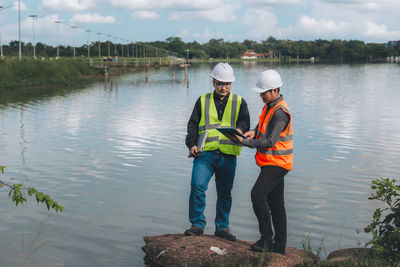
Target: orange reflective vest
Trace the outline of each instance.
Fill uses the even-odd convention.
[[[293,145],[292,136],[293,132],[290,111],[285,101],[282,100],[278,102],[271,108],[266,115],[268,108],[266,104],[261,115],[259,118],[259,122],[256,137],[258,139],[264,138],[268,131],[268,126],[275,112],[279,109],[281,109],[289,115],[289,121],[288,125],[281,134],[273,148],[257,148],[257,152],[255,156],[257,165],[261,167],[268,165],[272,165],[279,166],[287,170],[291,170],[293,163]]]

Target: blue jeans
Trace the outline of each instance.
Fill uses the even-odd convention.
[[[216,214],[215,221],[216,231],[222,230],[228,227],[229,223],[229,216],[232,204],[231,191],[232,190],[236,166],[236,156],[225,154],[219,151],[202,151],[198,157],[194,159],[193,164],[191,183],[191,192],[189,202],[189,219],[193,226],[197,226],[204,229],[206,222],[204,215],[204,211],[206,204],[206,197],[205,193],[208,188],[208,184],[214,172],[217,192]]]

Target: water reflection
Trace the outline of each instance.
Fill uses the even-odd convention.
[[[196,100],[201,94],[212,91],[210,73],[215,63],[189,66],[186,81],[184,68],[151,69],[146,83],[143,72],[126,75],[80,89],[0,91],[0,164],[6,164],[9,175],[50,193],[66,206],[65,214],[51,216],[48,221],[46,245],[33,258],[40,266],[53,265],[142,265],[142,236],[180,232],[187,227],[187,202],[190,186],[191,160],[187,158],[187,149],[184,144],[187,122]],[[247,62],[233,65],[236,79],[232,86],[232,92],[242,95],[248,103],[253,127],[263,105],[258,95],[251,90],[260,72],[272,67],[279,71],[284,81],[282,91],[293,115],[294,133],[294,170],[286,177],[286,198],[289,228],[288,245],[301,248],[301,240],[308,236],[312,238],[313,246],[317,247],[322,238],[328,252],[341,247],[356,247],[358,242],[365,243],[369,237],[356,231],[370,222],[375,203],[368,201],[370,180],[379,177],[396,177],[400,170],[399,166],[393,163],[399,157],[400,139],[399,107],[395,100],[400,97],[395,78],[400,74],[399,67],[387,64],[365,65],[286,65]],[[254,162],[254,150],[245,148],[239,158],[233,196],[231,227],[240,239],[253,240],[258,238],[257,222],[253,213],[249,194],[259,171]],[[0,201],[0,211],[3,216],[0,230],[13,247],[18,248],[20,233],[35,221],[40,221],[47,214],[34,203],[20,210]],[[3,263],[12,265],[8,242],[3,242],[0,253]],[[205,213],[210,223],[214,217],[215,206],[208,205]],[[208,196],[212,204],[216,194],[214,187],[210,185]],[[214,229],[211,222],[205,230],[211,234]]]

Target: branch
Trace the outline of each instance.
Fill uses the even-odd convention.
[[[0,180],[0,184],[4,185],[12,189],[14,189],[14,187],[9,185],[6,183]]]

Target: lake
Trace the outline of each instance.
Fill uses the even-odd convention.
[[[184,70],[178,67],[150,69],[148,83],[143,72],[124,75],[106,83],[99,82],[83,88],[0,91],[0,165],[7,165],[6,172],[0,176],[2,180],[12,183],[19,182],[45,192],[65,207],[62,213],[48,212],[43,204],[37,204],[33,198],[21,207],[16,207],[8,198],[8,189],[0,189],[0,257],[2,266],[144,266],[143,236],[182,232],[190,226],[188,219],[188,203],[192,163],[185,145],[186,126],[196,100],[202,94],[213,90],[209,74],[216,63],[192,65],[188,71],[189,83],[185,83]],[[252,91],[259,73],[272,67],[281,74],[284,84],[281,91],[292,112],[294,132],[294,168],[285,178],[285,197],[288,220],[288,246],[302,248],[301,242],[310,238],[314,249],[322,244],[326,253],[337,249],[363,246],[371,237],[362,231],[371,222],[373,212],[380,204],[369,199],[371,180],[383,177],[399,178],[400,164],[396,163],[400,156],[400,89],[399,84],[400,68],[399,64],[346,64],[334,65],[312,64],[273,65],[251,62],[233,64],[236,78],[231,91],[244,97],[249,106],[252,127],[256,126],[263,104],[258,94]],[[251,206],[250,191],[260,171],[254,161],[254,150],[244,147],[239,158],[233,192],[233,203],[230,218],[232,232],[240,239],[255,241],[259,237],[257,221]],[[206,216],[208,223],[205,232],[213,235],[216,195],[215,184],[212,179],[207,192]]]

